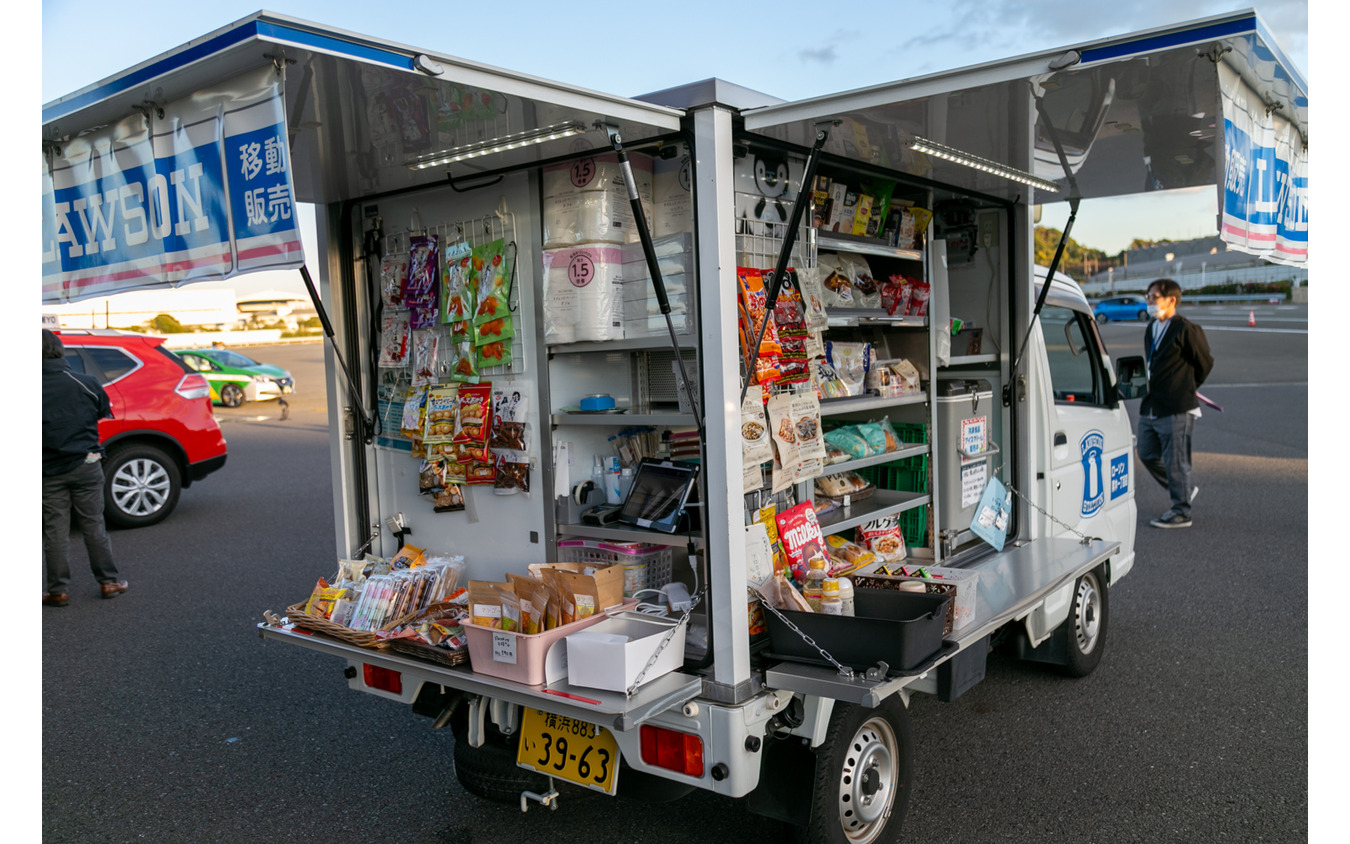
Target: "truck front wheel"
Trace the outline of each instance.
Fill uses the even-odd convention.
[[[1061,669],[1064,674],[1074,677],[1088,676],[1100,662],[1105,648],[1109,614],[1108,609],[1108,594],[1102,570],[1098,569],[1082,575],[1075,585],[1073,603],[1069,617],[1063,625],[1063,634],[1067,639],[1067,658]]]
[[[892,695],[871,711],[852,704],[835,704],[824,743],[817,752],[810,820],[803,841],[845,844],[869,844],[898,841],[900,829],[907,810],[913,767],[913,749],[909,714],[898,696]]]

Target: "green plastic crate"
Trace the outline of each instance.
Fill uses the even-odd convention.
[[[857,469],[857,473],[878,489],[913,492],[925,494],[929,492],[929,455],[918,455],[891,463]]]
[[[899,514],[899,523],[908,548],[927,547],[928,504],[904,511]]]

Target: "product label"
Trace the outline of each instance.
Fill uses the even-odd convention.
[[[510,664],[517,664],[516,647],[517,637],[508,633],[493,632],[492,637],[492,661]]]

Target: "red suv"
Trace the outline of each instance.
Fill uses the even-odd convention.
[[[99,421],[100,440],[105,450],[105,517],[109,524],[124,527],[142,527],[160,522],[175,508],[181,489],[223,467],[227,457],[226,442],[212,411],[209,383],[161,345],[165,339],[112,330],[63,329],[57,332],[65,347],[65,356],[72,370],[95,376],[108,394],[115,418]]]

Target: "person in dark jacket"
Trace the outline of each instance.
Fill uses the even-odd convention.
[[[102,598],[114,598],[129,588],[126,581],[119,578],[104,520],[104,475],[101,463],[103,451],[99,441],[98,420],[113,417],[108,396],[96,380],[84,374],[72,372],[64,356],[64,346],[56,335],[44,328],[42,337],[43,549],[46,571],[43,604],[50,607],[68,605],[69,553],[72,512],[78,520],[94,576],[100,584]]]
[[[1181,288],[1174,280],[1165,278],[1153,282],[1148,288],[1147,299],[1151,319],[1146,327],[1144,339],[1148,389],[1140,405],[1138,431],[1138,455],[1146,470],[1169,492],[1172,507],[1149,523],[1157,528],[1183,528],[1192,526],[1191,505],[1198,491],[1191,478],[1191,448],[1194,422],[1200,415],[1197,391],[1210,373],[1214,363],[1203,328],[1175,312],[1181,298]]]

